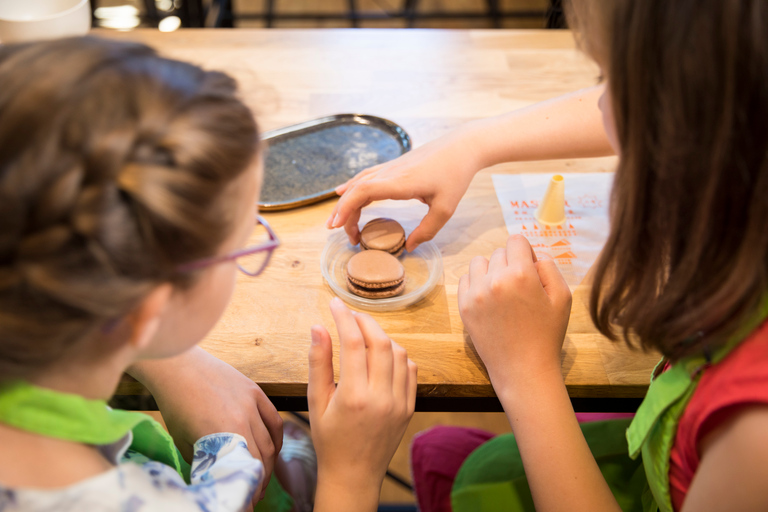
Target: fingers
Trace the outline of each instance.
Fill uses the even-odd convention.
[[[392,387],[393,379],[393,342],[370,315],[358,312],[355,317],[366,344],[368,377],[371,388],[382,393],[389,391]]]
[[[251,433],[254,443],[249,443],[249,449],[254,457],[259,458],[263,463],[265,471],[265,476],[269,477],[272,473],[277,455],[277,451],[270,433],[264,424],[257,418],[251,419]]]
[[[255,508],[259,501],[263,500],[265,496],[267,487],[271,479],[272,474],[266,474],[265,472],[265,477],[262,481],[259,487],[255,493],[252,499],[252,506]]]
[[[409,236],[406,242],[406,250],[410,252],[414,250],[422,243],[431,240],[439,231],[451,217],[453,212],[436,205],[430,205],[429,211],[418,225]]]
[[[275,407],[263,391],[258,387],[257,400],[257,406],[261,420],[268,432],[273,444],[276,458],[282,448],[283,436],[283,421]]]
[[[256,459],[260,460],[264,466],[265,470],[265,475],[271,474],[272,466],[269,467],[270,472],[267,472],[267,463],[259,450],[259,446],[255,436],[254,436],[252,432],[249,439],[246,433],[246,441],[248,449],[251,455]]]
[[[395,403],[399,404],[403,404],[403,408],[407,406],[408,396],[408,383],[409,371],[408,364],[409,360],[405,349],[394,341],[391,341],[392,352],[393,356],[393,374],[392,378],[393,388],[393,394],[395,399]]]
[[[458,287],[458,291],[457,295],[459,310],[461,315],[465,311],[468,304],[468,295],[470,284],[470,278],[468,274],[466,274],[461,276]]]
[[[493,252],[488,264],[488,273],[498,272],[507,266],[507,252],[505,248],[498,248]]]
[[[488,266],[489,262],[484,257],[480,256],[476,256],[471,260],[469,268],[469,281],[480,281],[488,272]]]
[[[542,285],[545,291],[553,303],[562,305],[571,301],[571,293],[567,283],[552,258],[547,257],[539,260],[536,264],[536,268]]]
[[[388,388],[383,386],[376,394],[381,397],[385,393],[391,390],[392,395],[398,411],[403,412],[409,417],[414,413],[417,388],[417,367],[415,363],[409,359],[405,349],[394,341],[389,340],[390,349],[392,356],[392,362],[391,381]],[[383,367],[384,363],[382,360],[381,364]]]
[[[507,255],[508,263],[514,259],[518,259],[526,261],[530,260],[530,261],[534,262],[538,260],[528,240],[525,236],[517,234],[510,236],[507,240]]]
[[[343,184],[337,187],[334,191],[340,196],[341,196],[348,190],[353,187],[361,181],[371,179],[375,177],[375,173],[381,169],[385,164],[379,164],[379,165],[369,168],[361,172]],[[333,222],[339,210],[339,202],[337,202],[331,214],[326,222],[326,227],[330,229],[333,227]]]
[[[266,493],[266,489],[271,479],[271,474],[270,477],[263,480],[260,487],[262,491],[259,492],[259,496],[258,500],[253,500],[253,505],[254,509],[259,500],[260,501],[264,499]]]
[[[407,410],[409,415],[413,414],[415,410],[415,404],[417,392],[417,365],[412,361],[409,358],[407,362],[408,369],[407,392]]]
[[[279,453],[282,447],[283,435],[283,421],[273,404],[261,389],[257,388],[256,402],[259,416],[250,420],[252,441],[247,444],[253,456],[260,459],[264,465],[265,477],[258,500],[263,498],[264,492],[271,476]]]
[[[377,396],[392,396],[395,403],[412,413],[415,406],[416,386],[416,366],[408,359],[406,350],[390,339],[373,317],[364,313],[353,313],[342,304],[340,309],[337,304],[332,304],[332,310],[339,330],[341,342],[341,371],[340,384],[346,380],[348,364],[352,367],[354,387],[364,389],[367,379],[370,390]],[[357,324],[359,337],[364,344],[362,354],[366,361],[367,377],[359,367],[360,363],[356,353],[359,347],[346,342],[348,340],[357,345],[354,331],[348,323],[350,319]],[[350,346],[354,351],[353,358],[347,358],[347,350]]]
[[[344,229],[347,234],[351,244],[355,245],[360,242],[360,230],[358,225],[362,210],[358,209],[351,213],[344,225]]]
[[[411,199],[413,194],[412,190],[404,188],[401,184],[394,180],[370,179],[372,180],[363,180],[347,190],[346,192],[339,200],[336,207],[336,213],[329,227],[334,228],[344,225],[351,214],[373,201],[388,199]]]
[[[309,409],[311,414],[322,414],[325,410],[335,387],[334,382],[331,339],[329,333],[324,327],[317,325],[311,328],[312,341],[309,350],[309,372],[307,393]]]
[[[335,188],[335,192],[340,196],[344,194],[348,188],[359,181],[363,178],[369,176],[374,173],[380,170],[385,164],[380,164],[375,166],[368,168],[362,171],[342,184]]]
[[[340,343],[340,370],[339,385],[348,382],[352,388],[363,388],[367,386],[368,376],[365,341],[363,335],[353,314],[338,297],[331,300],[330,308],[338,331]]]
[[[536,257],[528,240],[523,235],[513,235],[508,238],[506,247],[507,265],[511,267],[520,267],[524,269],[532,265],[536,261]]]

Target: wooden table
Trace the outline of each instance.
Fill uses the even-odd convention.
[[[576,51],[569,31],[443,30],[185,30],[168,34],[140,30],[124,34],[100,32],[111,37],[139,40],[155,46],[166,55],[229,72],[241,81],[243,98],[254,110],[264,131],[331,114],[350,112],[372,114],[393,120],[408,130],[416,147],[469,120],[498,114],[595,83],[597,67]],[[310,325],[321,322],[335,334],[328,304],[333,295],[320,274],[320,254],[330,233],[323,226],[335,203],[334,199],[309,207],[265,215],[283,241],[266,273],[256,279],[241,276],[233,299],[222,320],[200,345],[254,380],[283,408],[305,408]],[[453,217],[434,240],[444,256],[444,278],[431,298],[402,312],[373,314],[392,338],[405,347],[419,367],[419,409],[490,410],[499,408],[486,372],[462,324],[457,308],[457,284],[474,255],[490,256],[493,250],[504,245],[508,235],[491,180],[491,173],[612,171],[614,158],[505,164],[479,172]],[[577,287],[562,358],[564,380],[578,410],[626,410],[635,407],[647,388],[650,371],[659,356],[630,351],[622,344],[612,344],[595,331],[585,306],[586,290]],[[368,214],[392,216],[412,228],[426,210],[420,203],[386,201],[369,206]],[[139,384],[123,381],[117,394],[130,395],[142,392]]]

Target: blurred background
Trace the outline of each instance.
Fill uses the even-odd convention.
[[[162,31],[172,31],[182,27],[239,28],[486,28],[564,28],[561,0],[92,0],[93,26],[121,30],[128,30],[139,27],[155,27]]]

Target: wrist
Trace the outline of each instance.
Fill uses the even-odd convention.
[[[494,161],[493,153],[490,149],[488,142],[488,132],[489,128],[487,119],[480,119],[467,122],[453,132],[455,140],[448,143],[452,146],[457,145],[461,147],[465,157],[470,161],[466,168],[470,178],[486,167],[489,167],[499,162]]]
[[[504,372],[497,372],[491,375],[491,383],[506,412],[510,408],[517,408],[529,402],[535,404],[542,399],[546,401],[548,397],[559,393],[565,386],[559,361],[558,364],[545,364],[530,366],[520,370]]]
[[[318,471],[318,482],[321,477],[331,485],[350,485],[360,489],[373,489],[373,492],[378,493],[384,478],[386,467],[379,471],[373,470],[369,465],[355,464],[355,461],[349,461],[345,464],[336,464],[332,467],[325,466],[321,457],[319,460]]]
[[[375,511],[378,505],[383,477],[377,478],[372,475],[364,476],[359,473],[351,475],[352,471],[343,473],[325,469],[318,467],[317,487],[315,501],[315,512],[331,511],[338,512],[353,511],[358,512]]]
[[[483,169],[502,163],[514,160],[509,158],[510,148],[512,141],[507,138],[499,137],[497,131],[504,129],[495,118],[485,118],[472,121],[461,127],[464,131],[463,135],[467,142],[467,146],[475,161],[475,173]]]
[[[196,346],[178,355],[172,357],[160,359],[148,359],[136,361],[125,370],[127,374],[134,378],[142,384],[154,395],[154,389],[162,385],[162,381],[167,378],[173,379],[178,374],[177,370],[191,367],[200,356],[206,354],[204,350]]]

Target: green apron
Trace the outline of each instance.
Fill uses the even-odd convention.
[[[132,430],[133,439],[130,449],[173,468],[189,483],[190,466],[181,456],[172,438],[160,424],[148,415],[139,412],[111,409],[104,400],[88,400],[79,395],[59,392],[17,381],[0,385],[0,422],[19,429],[49,437],[93,445],[104,445],[116,442]],[[281,512],[290,510],[293,505],[292,499],[280,486],[276,478],[272,478],[267,488],[264,499],[254,508],[258,512],[267,510]]]
[[[526,512],[535,510],[520,454],[513,434],[504,434],[491,439],[472,452],[462,465],[454,482],[451,493],[451,504],[453,512]],[[623,511],[641,512],[642,508],[637,498],[646,485],[641,461],[631,459],[628,455],[627,443],[624,434],[632,418],[582,423],[580,427],[600,470]]]
[[[678,424],[705,368],[719,362],[764,321],[768,313],[767,299],[755,316],[709,359],[703,356],[690,357],[680,361],[667,371],[655,377],[666,361],[662,360],[654,370],[648,392],[627,429],[628,420],[614,420],[581,424],[582,431],[598,465],[623,511],[672,512],[668,473],[670,456]],[[451,503],[454,512],[514,512],[535,510],[519,452],[513,434],[506,434],[490,440],[470,454],[459,470],[451,491]]]
[[[710,357],[699,355],[682,359],[664,373],[659,373],[666,361],[662,360],[657,366],[652,375],[652,380],[647,394],[626,434],[630,456],[634,459],[641,453],[649,487],[643,497],[643,510],[650,512],[673,512],[669,481],[670,457],[680,419],[695,391],[702,374],[706,368],[721,361],[764,321],[768,313],[768,301],[763,301],[757,314],[731,337],[725,345],[719,349]]]

